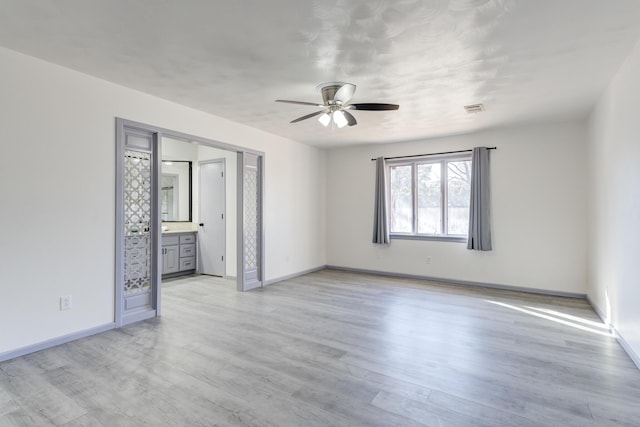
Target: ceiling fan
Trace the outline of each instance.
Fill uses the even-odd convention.
[[[332,122],[340,129],[346,125],[353,126],[357,124],[357,119],[348,111],[353,110],[384,111],[387,110],[397,110],[400,106],[396,104],[372,103],[348,103],[355,93],[356,85],[348,83],[338,82],[327,82],[319,85],[315,88],[322,94],[323,104],[308,102],[285,100],[275,100],[278,102],[314,106],[324,109],[295,119],[289,123],[296,123],[319,115],[318,121],[326,127]]]

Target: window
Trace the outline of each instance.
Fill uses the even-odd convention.
[[[433,158],[404,159],[388,162],[389,181],[388,187],[391,237],[466,241],[468,229],[471,171],[471,156],[466,154],[462,155]]]

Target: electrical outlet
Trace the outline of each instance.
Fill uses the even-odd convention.
[[[72,297],[71,295],[67,295],[65,296],[61,296],[60,299],[60,309],[61,311],[70,310],[72,307]]]
[[[425,263],[429,265],[430,263],[431,265],[431,258],[429,255],[427,258],[426,256]]]

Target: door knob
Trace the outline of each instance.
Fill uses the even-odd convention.
[[[204,227],[204,223],[199,223],[200,228],[201,227]]]

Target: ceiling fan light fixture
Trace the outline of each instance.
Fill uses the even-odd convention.
[[[317,85],[317,90],[321,93],[323,100],[322,104],[310,102],[277,99],[276,102],[319,107],[323,109],[294,119],[289,123],[296,123],[318,116],[318,120],[323,126],[327,127],[333,122],[332,128],[343,128],[346,126],[353,126],[358,124],[357,120],[350,111],[355,110],[380,111],[397,110],[400,106],[396,104],[376,103],[349,103],[355,92],[356,85],[350,83],[338,82],[328,82]]]
[[[338,128],[342,128],[348,124],[348,121],[342,111],[338,110],[338,111],[333,112],[333,119]]]
[[[318,119],[318,120],[323,126],[327,127],[329,124],[331,120],[331,116],[327,113],[323,113],[325,114],[320,115]]]

